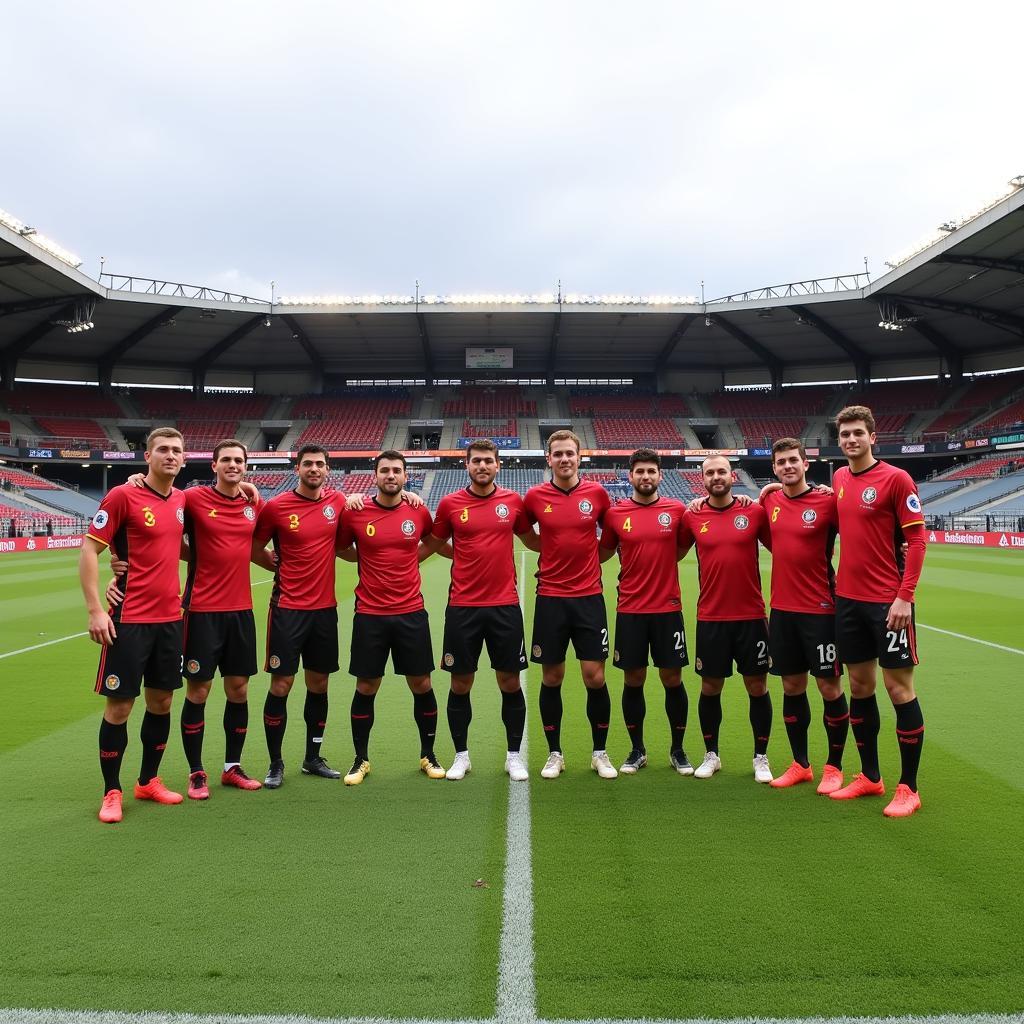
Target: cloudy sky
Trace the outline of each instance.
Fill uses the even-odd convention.
[[[1024,173],[1024,119],[1018,71],[1024,14],[1019,3],[609,3],[265,3],[10,4],[5,12],[3,136],[0,206],[79,254],[94,278],[103,256],[108,271],[218,286],[258,296],[324,293],[410,292],[417,277],[426,293],[551,291],[560,278],[565,291],[699,294],[702,279],[708,299],[736,290],[862,269],[865,255],[878,275],[886,258],[1003,191],[1009,178]]]

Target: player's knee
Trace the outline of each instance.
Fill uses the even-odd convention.
[[[843,692],[841,679],[831,679],[819,678],[817,681],[818,688],[821,695],[824,700],[832,701],[840,698]]]
[[[169,714],[171,710],[173,697],[173,691],[158,690],[147,688],[145,692],[145,701],[147,710],[153,714],[162,715]]]
[[[632,669],[624,671],[624,684],[629,687],[638,688],[644,685],[646,678],[646,669]]]
[[[912,674],[908,673],[883,671],[883,679],[888,695],[894,705],[903,704],[915,699],[915,693]]]
[[[294,676],[284,677],[275,676],[271,678],[270,692],[273,696],[280,697],[285,697],[289,694],[294,682]]]
[[[782,679],[784,696],[796,696],[805,693],[807,688],[807,675],[797,675],[795,676],[783,676]]]
[[[305,674],[305,684],[308,691],[315,694],[327,693],[329,674],[312,672],[307,670]]]
[[[749,695],[753,697],[762,697],[767,691],[767,678],[764,676],[744,676],[744,685]]]
[[[584,683],[587,688],[599,688],[605,685],[605,679],[604,664],[600,662],[585,662],[581,664],[581,672]]]
[[[725,679],[702,678],[701,685],[701,694],[705,696],[714,696],[719,694],[723,691]]]
[[[238,677],[240,678],[226,678],[224,682],[225,696],[228,701],[234,703],[243,703],[247,701],[248,693],[248,678]]]
[[[372,696],[377,693],[382,683],[382,679],[379,678],[375,679],[357,679],[356,686],[356,690],[361,694],[368,696]]]
[[[134,699],[117,699],[109,697],[106,700],[106,704],[103,717],[109,723],[115,725],[123,724],[128,720],[134,703]]]
[[[418,694],[425,693],[431,689],[431,679],[429,675],[423,676],[407,676],[407,682],[410,689],[413,693]]]
[[[468,693],[472,688],[474,680],[474,675],[451,675],[451,691],[456,694],[461,695]]]
[[[542,677],[542,683],[544,686],[555,687],[561,686],[565,672],[564,663],[557,666],[543,666]]]
[[[187,699],[191,702],[197,704],[205,704],[208,698],[211,686],[210,681],[200,682],[190,682],[187,683]]]
[[[520,678],[518,673],[498,672],[496,674],[497,683],[501,691],[507,693],[515,693],[521,689]]]
[[[676,688],[682,685],[682,674],[680,670],[672,669],[661,669],[659,672],[660,679],[663,685],[666,689],[671,689]]]
[[[875,661],[847,666],[851,695],[858,698],[871,696],[875,691],[877,683],[876,676]]]

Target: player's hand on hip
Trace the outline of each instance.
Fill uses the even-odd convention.
[[[345,508],[349,510],[362,510],[364,506],[364,496],[359,492],[358,494],[351,494],[346,497]]]
[[[891,603],[887,617],[887,628],[891,630],[900,630],[905,628],[911,623],[912,610],[912,606],[910,602],[897,598]]]
[[[423,498],[415,492],[411,492],[403,489],[401,493],[401,499],[413,508],[418,508],[425,504]]]
[[[104,611],[89,613],[89,633],[91,641],[104,646],[111,646],[116,638],[116,630],[108,613]]]

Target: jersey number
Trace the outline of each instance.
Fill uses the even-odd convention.
[[[291,514],[288,516],[289,530],[298,530],[300,526],[300,522],[298,514]]]
[[[684,644],[684,635],[682,631],[674,631],[673,635],[675,639],[674,649],[677,651],[681,651],[685,649]]]
[[[460,522],[464,523],[468,522],[469,514],[468,508],[462,508],[459,518]]]
[[[602,628],[601,633],[601,638],[602,646],[607,649],[609,645],[609,634],[607,628]]]
[[[631,517],[626,517],[626,519],[624,520],[622,528],[624,532],[631,532],[632,528],[631,521]]]
[[[767,643],[763,640],[756,641],[757,651],[757,659],[764,659],[767,655]]]
[[[833,664],[836,659],[836,644],[818,644],[817,649],[820,662],[826,664]]]
[[[891,630],[886,632],[886,636],[888,641],[887,651],[890,653],[895,653],[899,651],[901,647],[903,648],[907,647],[907,636],[906,629],[902,629],[898,632]]]
[[[365,528],[365,532],[368,537],[371,537],[375,536],[376,530],[374,523],[368,523]]]

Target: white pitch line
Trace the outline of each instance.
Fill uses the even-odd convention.
[[[0,653],[0,660],[40,649],[67,641],[89,635],[87,631],[85,631],[55,639],[21,649],[4,653]]]
[[[1019,649],[984,640],[959,633],[920,623],[918,623],[919,628],[925,629],[956,638],[968,641],[1010,653],[1024,656],[1024,650]]]

